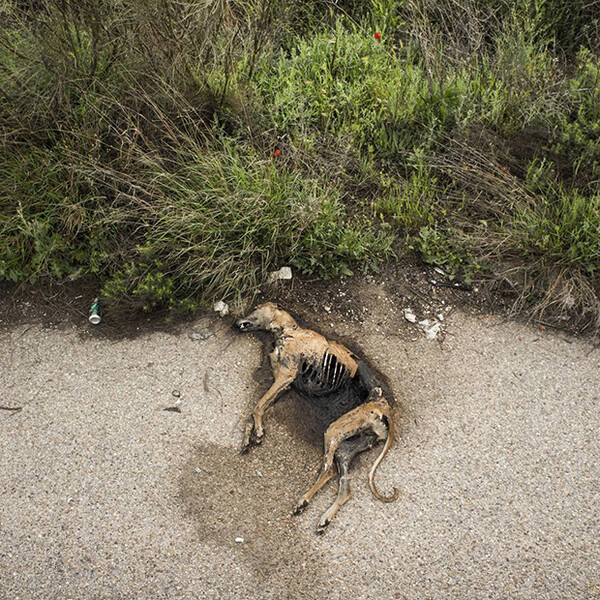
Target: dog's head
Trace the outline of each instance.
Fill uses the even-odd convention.
[[[292,326],[296,324],[292,317],[285,311],[272,303],[266,303],[260,305],[247,316],[236,321],[235,325],[241,332],[257,331],[261,330],[270,331],[281,329],[286,326]]]

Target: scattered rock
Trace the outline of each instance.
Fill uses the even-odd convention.
[[[176,398],[180,398],[181,396],[181,392],[179,390],[175,389],[172,391],[172,395]]]
[[[238,537],[236,537],[235,540],[236,543],[242,543],[244,542],[244,538],[240,536]]]
[[[221,317],[226,316],[229,312],[229,306],[222,300],[216,303],[215,303],[213,307],[214,311],[219,313]]]
[[[411,323],[416,323],[417,319],[416,315],[414,313],[411,308],[407,308],[403,310],[404,318]]]
[[[163,411],[173,412],[180,413],[182,412],[180,407],[179,406],[175,406],[173,407],[168,407],[163,409]]]
[[[293,276],[291,268],[288,266],[284,266],[278,270],[270,273],[269,277],[269,281],[273,282],[279,280],[291,280]]]
[[[215,337],[215,333],[212,331],[207,329],[207,330],[198,331],[198,332],[194,331],[188,332],[188,338],[193,341],[201,341],[206,340],[212,337]]]
[[[441,330],[441,323],[436,320],[425,319],[418,322],[418,326],[424,331],[426,338],[430,340],[434,340],[437,336]]]

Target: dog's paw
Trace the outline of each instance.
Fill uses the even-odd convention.
[[[293,511],[293,515],[299,515],[305,510],[308,505],[308,501],[306,500],[301,500],[295,507]]]
[[[371,389],[369,396],[369,400],[373,401],[377,401],[383,397],[383,391],[381,387],[375,387]]]
[[[242,444],[241,453],[247,453],[251,445],[253,445],[252,441],[254,436],[254,424],[251,419],[246,425]]]
[[[264,439],[264,430],[259,430],[253,429],[253,431],[250,440],[250,445],[256,446],[261,445]]]
[[[324,533],[331,522],[331,520],[327,518],[323,518],[319,523],[315,532],[319,535],[325,534]]]
[[[242,446],[241,453],[247,453],[250,447],[259,445],[263,442],[264,436],[264,430],[256,430],[253,421],[250,421],[246,426]]]

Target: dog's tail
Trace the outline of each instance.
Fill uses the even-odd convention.
[[[372,492],[375,497],[384,502],[393,502],[399,497],[399,490],[394,487],[392,493],[388,496],[384,496],[376,489],[374,479],[376,470],[394,441],[394,432],[393,421],[390,417],[386,418],[388,429],[388,434],[383,448],[380,454],[376,460],[369,474],[369,485]]]

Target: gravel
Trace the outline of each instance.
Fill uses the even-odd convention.
[[[0,406],[24,408],[0,413],[0,599],[273,598],[499,598],[600,598],[600,352],[586,343],[527,326],[453,313],[444,320],[444,341],[413,340],[378,327],[377,305],[371,307],[366,322],[345,327],[390,378],[401,406],[399,439],[378,470],[378,486],[385,494],[393,485],[402,489],[398,502],[385,505],[371,496],[365,479],[376,453],[360,457],[353,471],[353,496],[322,538],[314,534],[319,516],[334,499],[334,486],[330,483],[299,518],[290,515],[295,502],[314,481],[321,458],[299,402],[291,397],[268,412],[266,442],[246,455],[238,453],[244,424],[251,406],[269,384],[258,339],[226,330],[200,341],[180,333],[147,332],[134,338],[118,340],[102,337],[102,325],[55,328],[19,324],[0,330]],[[186,400],[179,414],[163,410],[174,389]],[[399,316],[397,329],[415,327]]]

